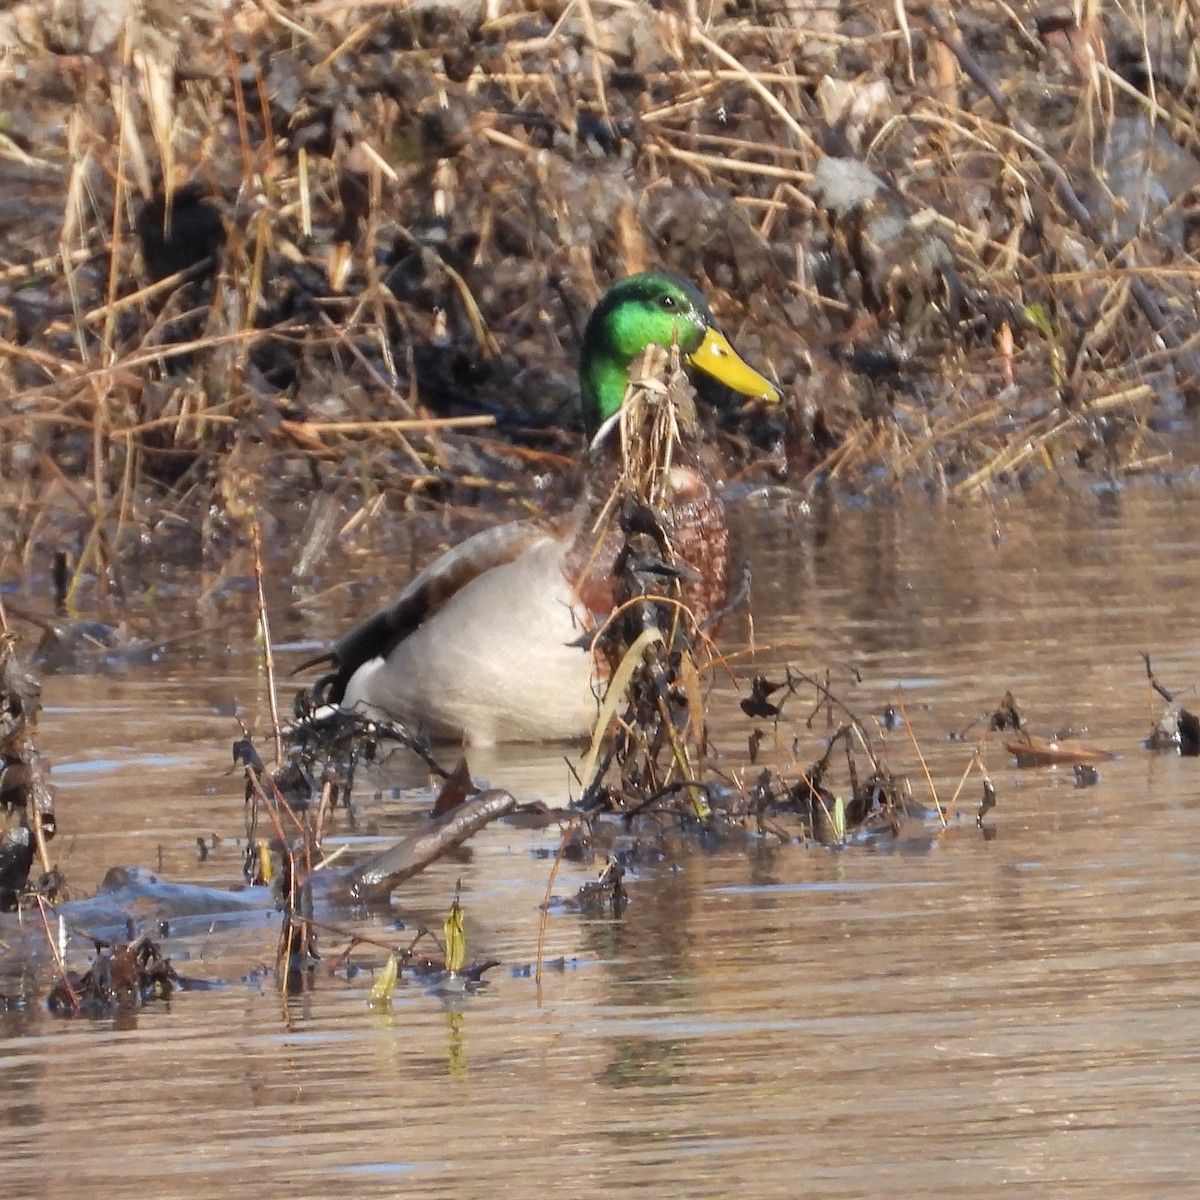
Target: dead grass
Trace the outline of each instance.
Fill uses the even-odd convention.
[[[419,507],[505,487],[530,497],[528,453],[552,468],[574,449],[576,328],[607,283],[625,272],[661,264],[701,284],[740,351],[779,379],[790,401],[781,415],[723,413],[730,457],[802,489],[923,487],[963,501],[1043,477],[1117,475],[1163,462],[1171,447],[1153,428],[1194,406],[1200,130],[1195,116],[1200,3],[960,6],[761,4],[703,9],[601,0],[533,9],[498,0],[483,7],[241,2],[229,8],[91,7],[67,28],[60,7],[33,1],[0,15],[0,22],[0,330],[0,451],[9,556],[21,555],[45,522],[66,529],[97,579],[118,570],[125,545],[167,511],[194,523],[215,504],[237,510],[322,491],[365,503],[387,488]],[[75,511],[70,523],[47,515],[47,503]],[[499,419],[503,437],[471,430]]]

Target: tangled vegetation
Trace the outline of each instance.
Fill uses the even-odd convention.
[[[795,488],[924,486],[960,498],[1051,472],[1123,473],[1163,461],[1171,422],[1194,403],[1195,357],[1197,3],[1181,0],[1154,9],[1121,3],[962,5],[755,3],[656,6],[592,0],[530,6],[499,0],[404,4],[53,5],[31,0],[0,15],[0,458],[8,554],[43,532],[47,503],[81,518],[80,566],[119,562],[125,539],[152,534],[168,513],[198,523],[322,489],[357,505],[390,488],[414,508],[469,496],[543,500],[529,480],[563,473],[578,421],[572,369],[579,320],[614,276],[659,264],[699,283],[742,350],[776,376],[789,400],[779,414],[723,414],[728,459]]]

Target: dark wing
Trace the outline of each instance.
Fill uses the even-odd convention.
[[[350,680],[359,667],[376,658],[386,658],[398,644],[438,610],[457,592],[490,569],[512,561],[547,536],[546,531],[534,522],[516,522],[478,532],[445,553],[417,575],[388,607],[374,614],[337,641],[329,653],[302,665],[298,672],[330,661],[335,669],[317,684],[322,702],[340,703]]]

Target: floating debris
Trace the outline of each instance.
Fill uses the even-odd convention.
[[[1165,702],[1165,706],[1155,723],[1145,743],[1147,748],[1155,750],[1174,749],[1183,757],[1200,757],[1200,719],[1179,703],[1172,692],[1167,690],[1158,680],[1153,671],[1149,654],[1142,653],[1147,679],[1153,691]]]
[[[50,1011],[62,1015],[105,1016],[122,1009],[138,1007],[149,1002],[167,1000],[183,985],[183,981],[163,954],[158,943],[145,935],[130,942],[116,945],[97,941],[96,956],[90,968],[81,974],[65,972],[46,998]]]
[[[1094,764],[1112,761],[1119,757],[1114,752],[1067,741],[1024,733],[1021,738],[1007,741],[1004,746],[1014,757],[1018,767],[1067,766]]]

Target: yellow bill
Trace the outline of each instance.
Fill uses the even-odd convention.
[[[763,376],[751,367],[738,355],[723,333],[710,327],[700,347],[688,357],[688,362],[741,394],[774,402],[780,399],[777,389]]]

